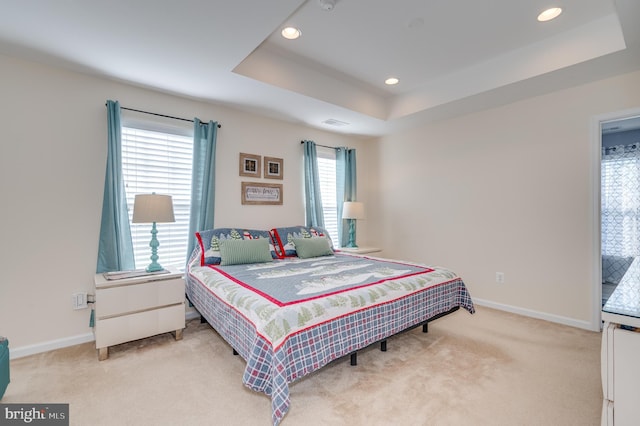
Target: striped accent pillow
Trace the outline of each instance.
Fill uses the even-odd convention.
[[[325,237],[316,237],[314,238],[295,238],[292,240],[299,258],[310,258],[324,256],[332,256],[334,253],[330,246],[329,240]]]
[[[197,232],[195,234],[201,252],[200,255],[201,266],[209,264],[220,264],[220,255],[219,244],[221,240],[236,239],[249,239],[266,238],[270,243],[271,254],[273,259],[279,258],[270,232],[266,230],[262,230],[238,228],[216,228]]]
[[[269,241],[265,238],[258,238],[256,239],[246,239],[239,240],[233,239],[220,241],[220,255],[221,257],[220,266],[253,263],[263,263],[273,261],[269,246]]]

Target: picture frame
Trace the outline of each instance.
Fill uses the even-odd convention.
[[[283,180],[283,159],[281,158],[270,157],[264,156],[264,172],[263,177],[267,179],[276,179]]]
[[[239,175],[248,177],[261,178],[261,156],[257,155],[250,154],[244,153],[239,153]]]
[[[241,201],[242,205],[283,205],[283,185],[281,184],[264,183],[256,182],[241,182]]]

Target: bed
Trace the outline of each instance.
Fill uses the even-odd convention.
[[[297,226],[266,231],[235,228],[224,228],[196,233],[198,243],[188,263],[186,278],[187,297],[202,316],[247,363],[242,380],[247,387],[271,397],[273,425],[278,425],[290,407],[289,384],[339,358],[350,355],[376,342],[386,342],[387,338],[405,330],[421,325],[461,308],[473,314],[475,309],[468,291],[460,277],[448,269],[362,255],[347,254],[334,249],[324,230]]]

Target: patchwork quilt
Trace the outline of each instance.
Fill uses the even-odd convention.
[[[193,254],[187,277],[187,294],[198,310],[218,332],[248,362],[242,381],[248,387],[271,396],[273,425],[277,425],[289,409],[289,383],[337,359],[457,307],[474,312],[473,302],[462,280],[454,273],[446,269],[370,257],[338,253],[334,255],[308,259],[290,258],[257,264],[223,266],[217,265],[200,265],[198,252]]]

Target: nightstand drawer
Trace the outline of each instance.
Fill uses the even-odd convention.
[[[151,281],[134,284],[130,284],[105,288],[97,289],[97,295],[95,309],[96,317],[100,319],[113,316],[121,315],[184,302],[184,282],[182,278],[174,278],[176,279]]]
[[[184,302],[180,304],[106,319],[96,322],[96,348],[102,348],[151,336],[164,333],[183,329],[185,325],[185,313]]]

